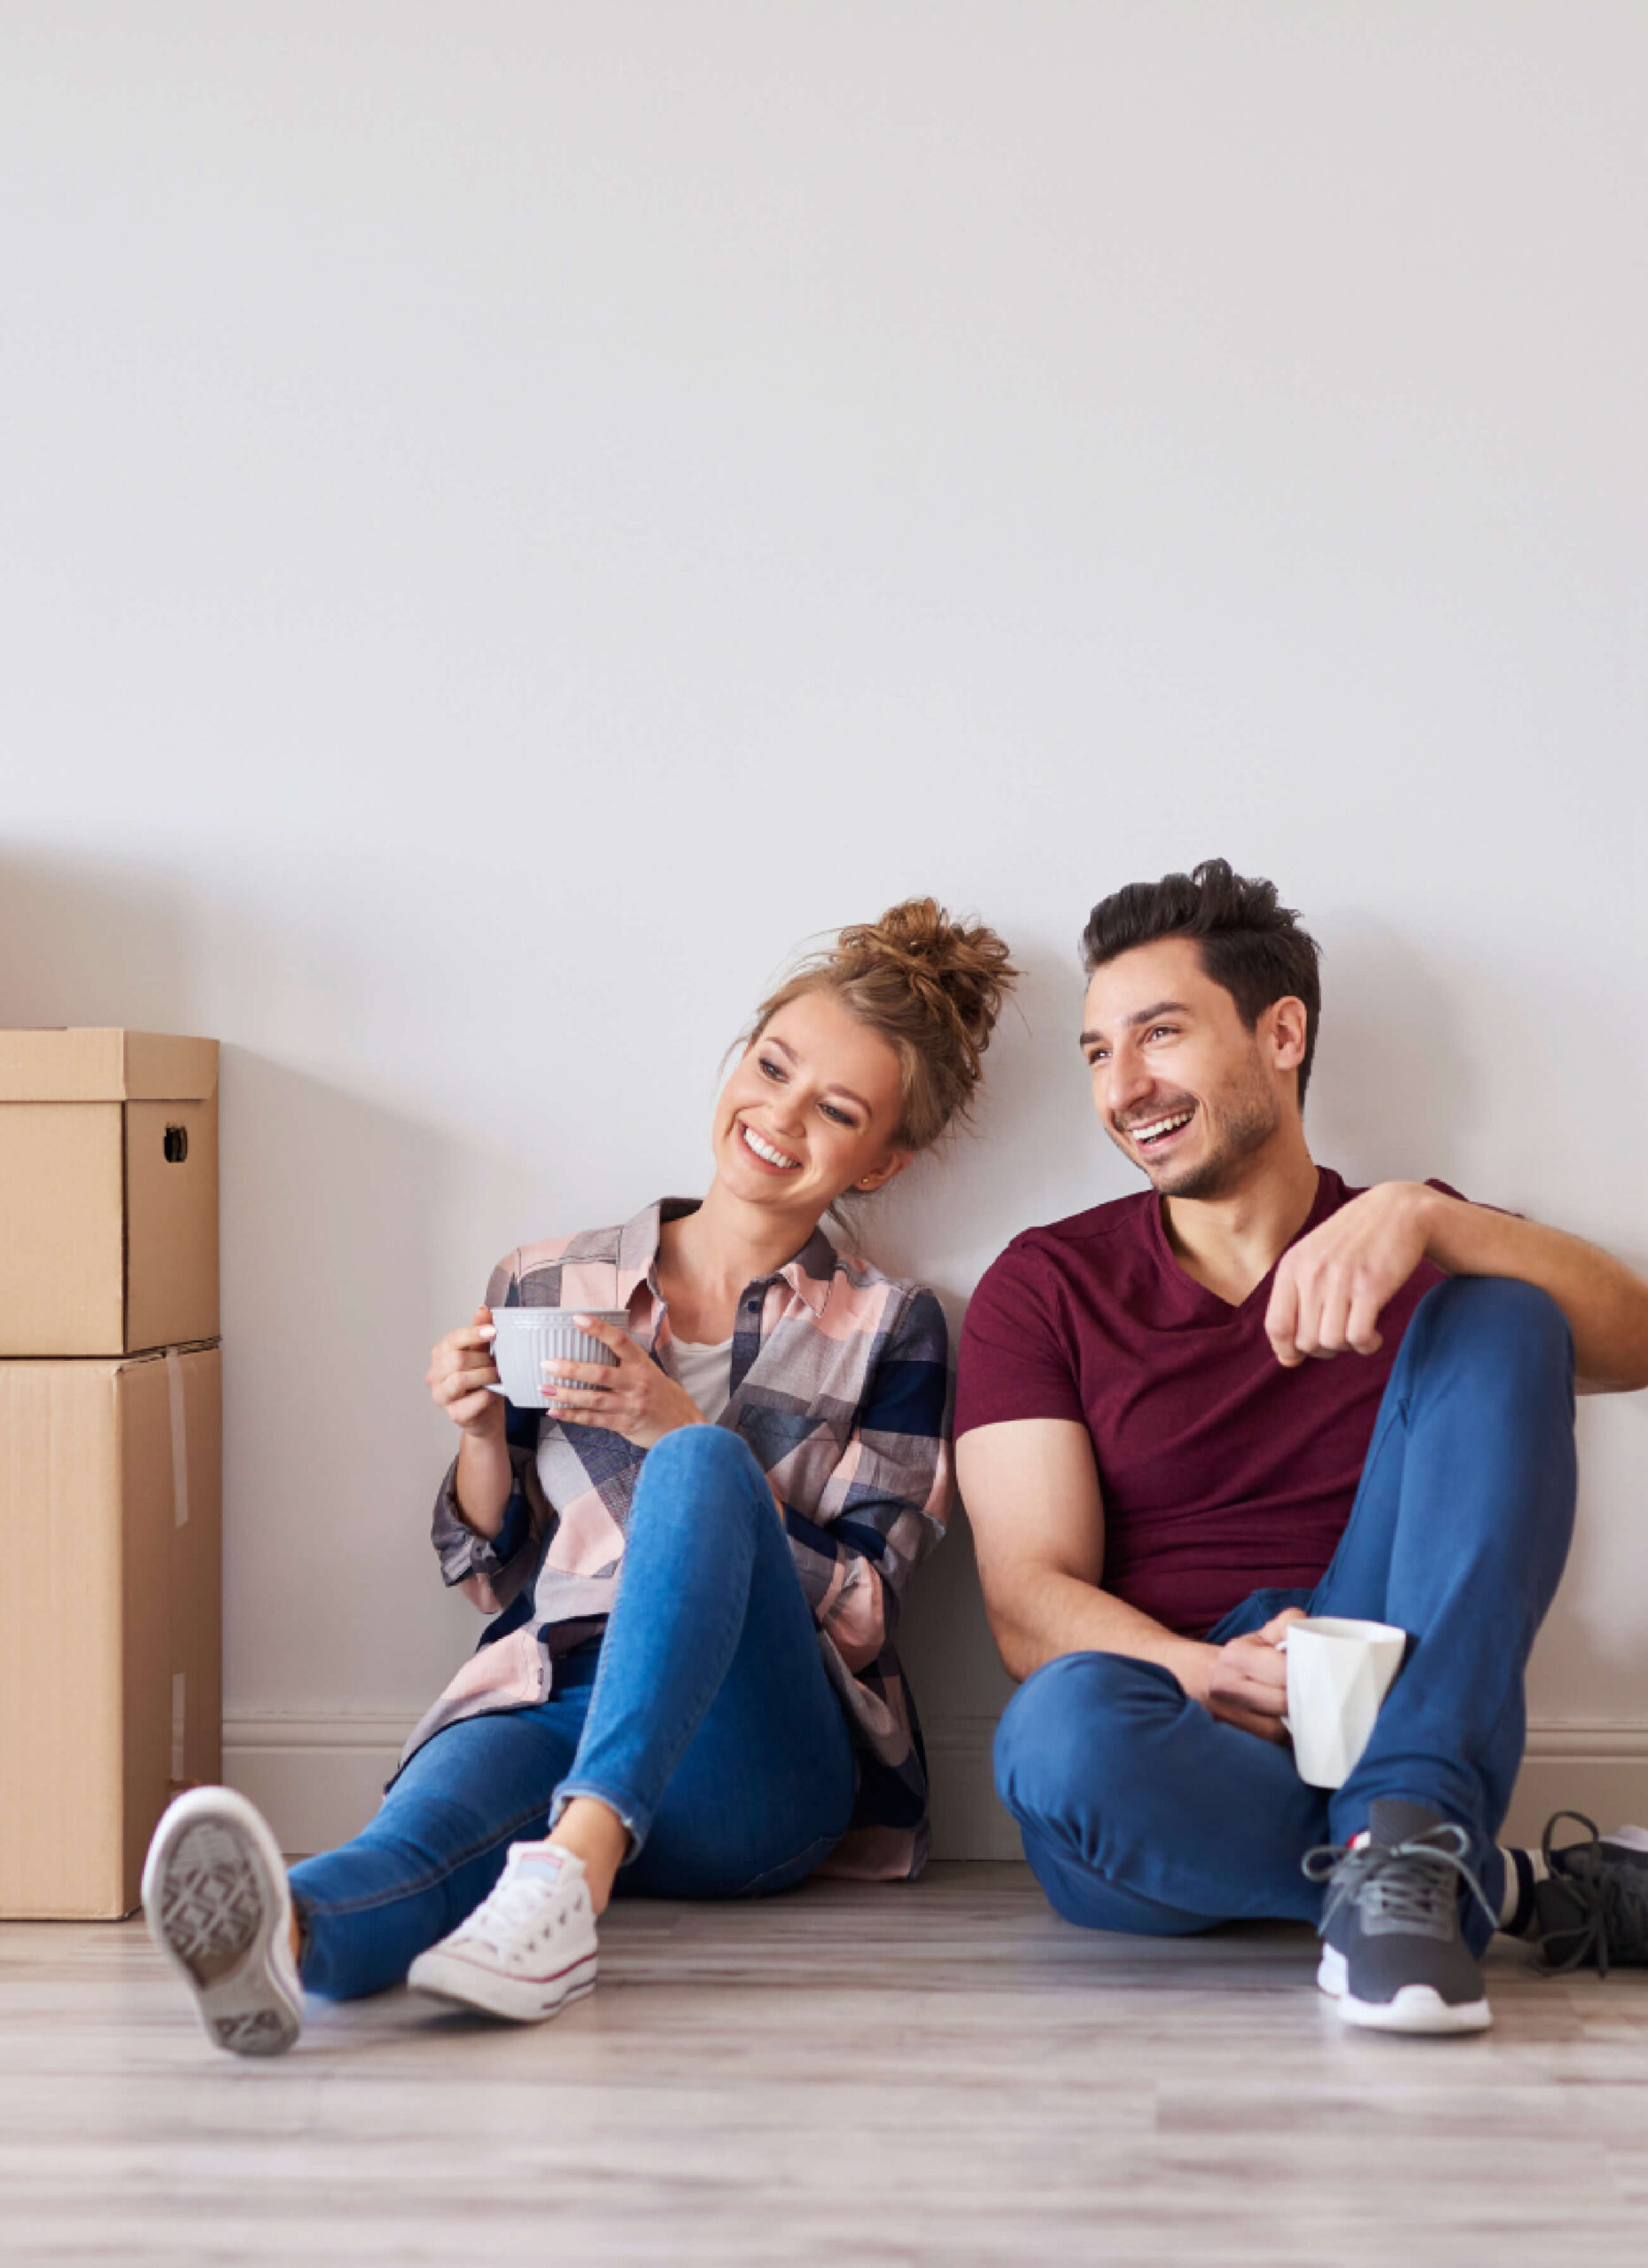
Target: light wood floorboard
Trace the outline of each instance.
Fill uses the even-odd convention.
[[[1502,1943],[1489,1959],[1496,2029],[1472,2041],[1407,2041],[1349,2032],[1313,1988],[1314,1938],[1286,1925],[1231,1929],[1199,1940],[1143,1941],[1077,1932],[1052,1916],[1021,1866],[940,1866],[912,1890],[817,1884],[758,1907],[620,1906],[603,1926],[602,1984],[594,1997],[542,2029],[507,2030],[394,1992],[343,2008],[314,2003],[299,2048],[279,2062],[237,2062],[214,2052],[138,1924],[0,1924],[0,2259],[30,2263],[480,2263],[490,2268],[592,2263],[839,2264],[1219,2263],[1222,2268],[1648,2263],[1648,1972],[1541,1981]]]

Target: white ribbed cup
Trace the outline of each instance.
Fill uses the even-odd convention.
[[[506,1397],[517,1408],[543,1410],[548,1406],[542,1365],[548,1361],[571,1361],[617,1367],[618,1356],[572,1321],[574,1312],[588,1314],[595,1320],[627,1331],[627,1311],[524,1307],[494,1309],[493,1356],[501,1383],[488,1389]]]

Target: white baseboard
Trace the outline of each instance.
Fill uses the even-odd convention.
[[[1522,1767],[1501,1839],[1511,1845],[1535,1845],[1551,1814],[1559,1809],[1576,1810],[1589,1815],[1604,1830],[1626,1822],[1648,1823],[1648,1725],[1639,1723],[1543,1721],[1530,1725]],[[1565,1828],[1558,1840],[1571,1839],[1573,1829]]]
[[[382,1713],[243,1713],[225,1718],[224,1778],[259,1806],[289,1856],[328,1849],[354,1835],[373,1814],[413,1721],[412,1716]],[[982,1717],[942,1721],[928,1729],[927,1743],[933,1793],[935,1856],[955,1859],[1020,1860],[1022,1852],[1017,1830],[995,1796],[990,1763],[994,1720]]]
[[[225,1777],[265,1812],[284,1851],[294,1855],[330,1848],[357,1832],[374,1812],[411,1723],[411,1716],[381,1713],[237,1714],[225,1719]],[[1583,1811],[1605,1829],[1627,1820],[1648,1823],[1648,1723],[1544,1721],[1530,1727],[1526,1759],[1506,1825],[1507,1841],[1534,1844],[1549,1814],[1561,1807]],[[958,1716],[928,1722],[926,1735],[931,1783],[935,1857],[957,1860],[1018,1860],[1022,1855],[1018,1831],[995,1796],[991,1767],[992,1717]]]
[[[228,1714],[223,1726],[224,1773],[227,1783],[250,1798],[268,1819],[284,1853],[294,1857],[330,1849],[357,1834],[377,1809],[385,1785],[395,1769],[402,1744],[416,1719],[412,1714],[375,1713],[283,1713]]]

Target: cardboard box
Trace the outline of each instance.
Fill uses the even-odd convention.
[[[0,1917],[118,1918],[136,1907],[145,1846],[167,1800],[179,1786],[221,1779],[221,1394],[218,1349],[185,1348],[125,1360],[0,1362]]]
[[[218,1337],[217,1042],[113,1029],[0,1030],[0,1355],[113,1355]]]

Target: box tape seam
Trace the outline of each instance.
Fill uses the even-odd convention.
[[[176,1347],[165,1349],[167,1386],[173,1480],[175,1530],[186,1526],[189,1517],[186,1413],[182,1356]],[[170,1761],[169,1779],[174,1790],[184,1784],[186,1752],[186,1674],[181,1669],[173,1673],[171,1683]]]
[[[165,1357],[167,1375],[171,1443],[175,1527],[185,1526],[189,1518],[186,1427],[183,1379],[181,1357],[176,1348],[167,1348]]]

